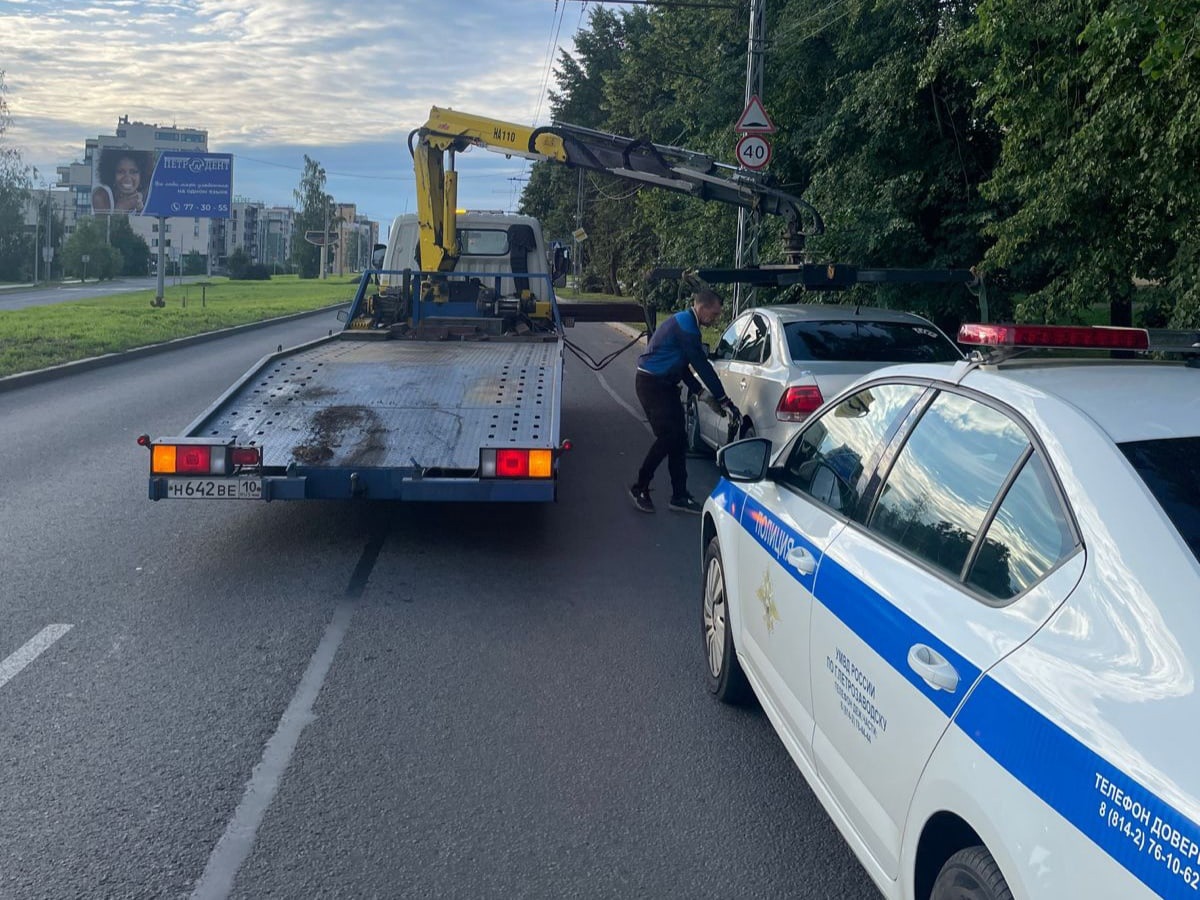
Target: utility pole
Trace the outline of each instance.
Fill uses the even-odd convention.
[[[325,213],[324,218],[324,227],[320,249],[320,279],[325,281],[326,277],[327,251],[329,230],[330,208],[330,201],[326,200],[323,205]]]
[[[35,232],[34,281],[35,286],[39,281],[39,257],[41,253],[40,236],[40,226],[41,212],[39,203],[37,215],[35,222]]]
[[[576,222],[576,232],[582,229],[584,186],[584,173],[582,167],[578,172]],[[581,242],[576,235],[574,243],[574,250],[572,264],[576,281],[575,286],[576,290],[580,290],[581,266]]]
[[[46,191],[47,218],[46,253],[46,277],[48,282],[52,280],[52,269],[54,253],[54,249],[52,233],[52,225],[53,205],[51,201],[51,195],[48,185]]]
[[[755,95],[762,101],[763,83],[763,60],[766,34],[765,29],[765,0],[750,0],[750,17],[747,52],[747,64],[744,102],[748,104]],[[761,223],[761,212],[739,208],[735,267],[742,268],[757,266],[759,261],[758,246]],[[734,288],[734,315],[755,304],[756,289],[737,283]]]

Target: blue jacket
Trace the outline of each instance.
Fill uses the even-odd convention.
[[[638,357],[637,369],[674,385],[683,381],[691,392],[699,392],[700,384],[689,370],[689,366],[694,369],[717,400],[723,400],[726,395],[718,377],[707,357],[702,343],[700,326],[693,309],[689,308],[670,317],[656,329],[645,352]]]

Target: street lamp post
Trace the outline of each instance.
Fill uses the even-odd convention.
[[[50,193],[47,186],[46,195],[47,217],[47,233],[45,253],[46,263],[46,277],[47,281],[52,281],[52,265],[54,253],[54,249],[52,233],[52,221],[53,207],[51,201]]]
[[[35,285],[39,282],[39,258],[41,254],[40,239],[40,207],[35,222],[35,243],[34,264],[33,279]]]

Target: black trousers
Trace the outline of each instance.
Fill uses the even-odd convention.
[[[672,498],[687,496],[687,441],[684,410],[680,397],[680,386],[639,371],[636,376],[635,385],[636,393],[656,438],[646,455],[638,473],[637,485],[648,488],[660,463],[666,457],[672,486]]]

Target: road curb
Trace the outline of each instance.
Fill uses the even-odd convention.
[[[223,338],[241,332],[254,330],[291,321],[333,312],[348,307],[350,303],[340,303],[317,309],[244,324],[117,352],[70,362],[42,369],[0,377],[0,393],[18,388],[40,383],[113,364]]]
[[[643,328],[636,328],[625,323],[617,322],[608,322],[609,326],[619,331],[631,338],[641,337],[646,329]]]

